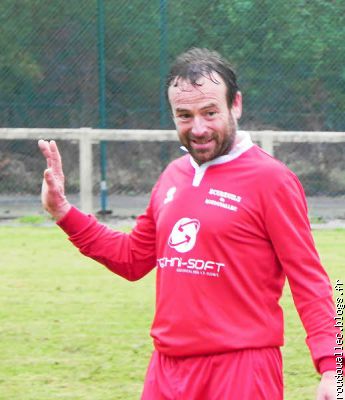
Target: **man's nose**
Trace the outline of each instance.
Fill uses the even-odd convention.
[[[193,123],[192,127],[191,132],[194,136],[200,136],[204,135],[207,131],[207,129],[205,121],[204,122],[203,118],[197,116],[193,119]]]

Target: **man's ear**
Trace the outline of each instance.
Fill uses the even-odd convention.
[[[240,91],[237,91],[231,108],[231,112],[233,116],[236,120],[240,119],[240,118],[242,114],[242,95]]]

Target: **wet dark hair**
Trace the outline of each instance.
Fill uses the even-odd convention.
[[[166,80],[166,94],[168,94],[168,90],[171,85],[178,86],[180,79],[189,82],[195,86],[199,85],[197,81],[202,77],[207,77],[216,83],[220,83],[213,74],[214,72],[218,73],[224,81],[227,88],[227,100],[229,107],[231,107],[235,98],[237,91],[239,91],[236,75],[233,68],[228,61],[221,56],[218,52],[209,50],[205,48],[193,48],[177,57],[176,61],[172,66]]]

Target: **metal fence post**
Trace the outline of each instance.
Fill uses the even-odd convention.
[[[105,55],[105,13],[103,0],[97,0],[98,20],[98,45],[99,85],[99,128],[103,129],[107,127],[106,93],[106,78]],[[100,146],[100,151],[101,183],[100,187],[101,193],[101,207],[100,214],[107,214],[111,212],[107,208],[107,198],[108,194],[107,185],[107,141],[101,141]]]
[[[166,128],[168,124],[168,114],[166,96],[165,92],[166,90],[165,86],[165,82],[167,71],[167,60],[168,56],[167,45],[167,0],[160,0],[160,44],[159,49],[160,71],[160,128]]]

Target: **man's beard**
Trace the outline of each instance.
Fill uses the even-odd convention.
[[[210,161],[220,156],[225,155],[229,153],[233,147],[235,142],[237,129],[237,125],[236,121],[230,114],[228,124],[223,128],[226,129],[225,134],[214,132],[210,136],[200,137],[194,137],[192,134],[188,135],[188,143],[185,145],[188,150],[190,154],[199,165],[206,162]],[[195,149],[192,144],[193,142],[197,145],[208,144],[206,143],[212,140],[216,141],[215,142],[215,146],[212,152],[208,155],[210,149]]]

